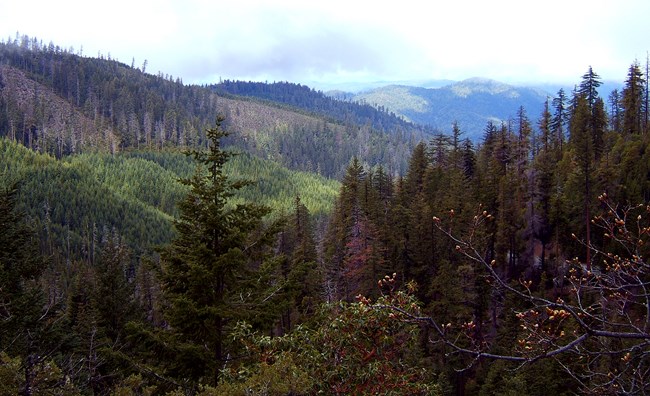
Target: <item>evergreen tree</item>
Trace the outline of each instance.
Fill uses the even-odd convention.
[[[647,52],[646,57],[645,73],[644,102],[643,110],[644,118],[643,116],[644,128],[643,130],[646,135],[649,127],[650,115],[650,52]]]
[[[39,254],[35,231],[28,225],[20,212],[16,210],[17,196],[17,186],[4,187],[0,192],[0,349],[10,356],[20,358],[22,362],[22,373],[19,394],[29,396],[40,391],[44,392],[52,384],[43,383],[44,379],[36,376],[60,348],[62,339],[61,324],[57,321],[56,308],[53,302],[48,301],[42,287],[38,282],[46,263],[43,257]]]
[[[627,134],[641,134],[644,126],[644,113],[643,115],[645,79],[637,61],[630,66],[622,93],[621,103],[622,111],[622,131]]]
[[[598,89],[602,84],[600,76],[594,72],[591,65],[588,70],[582,77],[582,81],[577,90],[574,100],[574,112],[577,105],[576,101],[578,96],[582,97],[585,99],[590,116],[588,120],[589,129],[593,146],[593,152],[595,160],[599,160],[603,147],[603,143],[604,125],[602,125],[602,118],[604,114],[604,106],[602,100],[599,96]]]
[[[594,141],[591,134],[590,121],[591,117],[587,98],[583,95],[579,95],[571,118],[571,139],[570,141],[574,155],[579,166],[578,170],[581,174],[583,182],[581,194],[584,208],[583,219],[585,226],[585,240],[587,245],[585,261],[589,269],[591,263],[590,256],[591,252],[589,247],[591,234],[590,225],[590,204],[592,184],[592,174],[593,164],[595,160],[595,152]]]
[[[203,378],[204,383],[218,384],[221,369],[231,363],[234,354],[228,333],[236,321],[247,320],[270,327],[270,323],[264,323],[264,319],[274,315],[275,290],[269,290],[268,276],[269,266],[264,257],[265,250],[274,240],[276,227],[263,228],[263,219],[271,210],[267,207],[253,203],[234,204],[231,200],[236,191],[252,183],[245,180],[230,181],[222,169],[233,153],[221,150],[221,139],[228,135],[221,127],[224,118],[218,118],[216,127],[205,130],[210,143],[207,152],[191,151],[192,156],[199,162],[198,171],[190,178],[182,181],[191,190],[179,204],[180,215],[175,224],[178,234],[177,238],[161,252],[161,276],[164,296],[168,303],[167,316],[175,363],[171,374],[197,382]]]
[[[325,237],[324,260],[327,270],[327,277],[326,281],[330,286],[328,294],[332,297],[340,292],[337,289],[341,286],[340,272],[345,254],[345,243],[347,242],[348,232],[355,220],[358,219],[361,213],[360,202],[360,192],[365,174],[363,167],[359,161],[355,156],[348,166],[346,173],[343,179],[338,200],[336,201],[334,210],[329,220]]]
[[[135,308],[133,298],[133,291],[128,279],[128,274],[130,267],[129,252],[118,234],[114,231],[106,236],[95,272],[96,284],[93,295],[95,309],[98,315],[99,324],[104,330],[105,334],[112,343],[121,342],[124,337],[124,327],[128,321],[135,319]]]
[[[293,212],[289,215],[283,231],[280,233],[279,252],[284,256],[281,267],[282,275],[286,281],[287,306],[282,314],[281,323],[281,331],[285,333],[291,330],[294,324],[304,321],[307,316],[312,313],[320,301],[320,297],[323,279],[322,274],[317,265],[318,260],[311,219],[308,209],[301,201],[300,196],[295,196]]]
[[[382,265],[381,238],[372,218],[376,215],[379,209],[379,195],[373,187],[372,175],[367,172],[355,156],[351,162],[342,181],[341,192],[327,230],[326,241],[325,262],[328,269],[328,283],[332,285],[336,298],[351,301],[353,297],[362,292],[367,294],[372,291],[378,269]]]
[[[569,117],[569,112],[567,108],[567,99],[564,90],[560,89],[552,102],[553,111],[553,116],[550,124],[550,128],[553,133],[554,140],[561,150],[562,150],[565,139],[566,127]]]
[[[411,198],[422,191],[424,180],[425,172],[430,162],[427,152],[426,144],[424,142],[420,142],[414,149],[411,156],[407,173],[405,179],[405,187],[408,194]]]
[[[610,127],[613,131],[617,132],[621,132],[621,115],[622,111],[621,102],[621,97],[620,93],[618,89],[614,89],[610,94],[608,98],[610,108],[609,112],[610,116]]]
[[[577,92],[580,96],[584,97],[587,102],[587,106],[591,111],[594,107],[598,98],[599,98],[598,89],[602,84],[600,76],[594,72],[590,65],[588,71],[582,76],[582,80],[578,88]]]
[[[550,126],[552,116],[549,110],[549,103],[547,99],[541,118],[539,121],[540,139],[541,138],[539,154],[535,156],[533,167],[533,173],[535,174],[534,187],[535,195],[533,201],[536,216],[533,219],[533,234],[541,243],[540,267],[541,272],[546,271],[546,250],[552,234],[551,213],[551,206],[552,196],[554,192],[553,175],[555,174],[556,160],[559,156],[557,152],[559,150],[553,142]]]

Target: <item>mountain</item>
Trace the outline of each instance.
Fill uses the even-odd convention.
[[[423,126],[411,123],[380,106],[375,106],[350,100],[351,96],[341,91],[336,94],[326,94],[304,85],[287,82],[278,82],[270,83],[235,81],[226,80],[213,87],[216,92],[222,94],[231,94],[261,99],[276,103],[280,103],[345,124],[367,125],[374,129],[391,134],[401,131],[420,137],[426,136],[430,131]]]
[[[454,82],[453,80],[445,79],[425,79],[421,80],[387,80],[364,82],[327,82],[317,81],[307,82],[307,85],[316,89],[325,92],[328,96],[332,92],[341,91],[354,94],[391,85],[401,85],[414,86],[428,88],[437,88],[448,85]]]
[[[538,118],[548,94],[538,89],[526,87],[516,87],[493,80],[480,78],[472,78],[437,88],[428,88],[400,85],[392,85],[375,89],[355,95],[354,100],[382,107],[414,123],[427,125],[446,133],[450,132],[452,123],[457,121],[465,137],[478,141],[487,122],[492,121],[498,123],[507,121],[515,115],[520,106],[524,107],[530,118]]]
[[[83,57],[54,46],[26,40],[27,45],[0,42],[0,165],[0,182],[3,186],[19,181],[21,207],[44,233],[41,237],[50,246],[68,246],[68,254],[78,257],[87,255],[94,240],[116,230],[131,248],[140,252],[169,241],[173,234],[171,222],[177,214],[175,204],[186,191],[176,183],[178,177],[186,177],[194,166],[180,151],[206,146],[205,128],[213,126],[218,114],[226,117],[223,125],[230,135],[222,141],[226,148],[240,152],[227,169],[230,175],[257,181],[256,186],[245,191],[242,198],[268,204],[278,213],[288,213],[297,195],[313,215],[321,219],[328,215],[340,188],[335,179],[340,179],[354,156],[370,167],[380,163],[389,174],[404,174],[414,146],[427,135],[427,130],[372,106],[334,100],[308,88],[290,84],[271,85],[269,98],[233,94],[213,86],[184,85],[182,81],[160,73],[152,75],[112,59]],[[276,97],[282,89],[286,91],[282,100]]]
[[[58,158],[75,153],[100,150],[113,153],[131,149],[159,150],[169,147],[198,147],[206,144],[205,128],[213,125],[217,115],[226,115],[225,127],[231,134],[223,143],[295,170],[315,172],[327,177],[341,178],[352,157],[357,157],[370,166],[382,163],[391,174],[405,173],[412,147],[427,136],[426,128],[416,126],[373,106],[362,106],[343,101],[337,101],[304,87],[285,85],[272,86],[275,92],[268,98],[229,92],[214,86],[184,85],[182,80],[160,73],[152,75],[113,59],[83,57],[52,45],[44,46],[40,41],[27,39],[20,42],[0,43],[0,134],[40,152],[48,153]],[[286,89],[285,100],[275,100],[276,87]]]
[[[50,155],[38,153],[6,138],[0,137],[0,162],[4,168],[0,173],[0,186],[8,186],[18,181],[20,189],[19,209],[30,217],[48,245],[67,246],[68,253],[79,258],[92,253],[91,245],[116,230],[134,252],[140,253],[170,241],[174,234],[172,222],[178,211],[176,204],[187,194],[187,187],[179,182],[179,178],[189,178],[193,173],[196,165],[191,158],[175,149],[159,151],[125,151],[114,154],[97,152],[71,155],[58,159]],[[330,212],[340,186],[339,182],[306,172],[291,171],[271,161],[261,159],[249,154],[235,155],[227,164],[225,170],[230,178],[256,180],[255,184],[239,191],[233,202],[243,200],[259,202],[275,209],[274,216],[291,211],[297,195],[313,215],[321,219]]]

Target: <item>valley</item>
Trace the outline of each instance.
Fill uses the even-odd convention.
[[[392,84],[360,92],[323,92],[298,83],[224,80],[214,84],[184,84],[181,78],[124,64],[108,56],[91,57],[28,37],[0,43],[0,394],[117,395],[376,394],[442,395],[525,394],[645,394],[648,390],[648,275],[650,136],[647,71],[636,61],[630,65],[623,86],[603,94],[606,85],[590,66],[573,90],[552,93],[476,78],[426,88]]]

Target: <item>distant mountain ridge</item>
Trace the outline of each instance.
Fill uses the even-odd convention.
[[[480,140],[483,131],[488,121],[498,123],[505,122],[514,117],[520,107],[523,106],[530,118],[535,119],[540,115],[545,101],[550,94],[538,89],[527,87],[517,87],[486,78],[472,78],[437,88],[425,88],[402,85],[391,85],[374,89],[354,95],[353,100],[382,107],[414,123],[426,125],[450,134],[452,122],[458,122],[464,136],[476,141]]]
[[[222,95],[227,94],[250,97],[266,100],[276,103],[281,103],[307,112],[324,116],[341,123],[353,123],[359,125],[369,125],[373,128],[389,133],[393,133],[399,130],[411,132],[422,137],[431,131],[426,128],[407,121],[382,106],[373,106],[352,100],[354,95],[341,91],[327,95],[305,85],[287,82],[275,82],[271,83],[244,81],[233,81],[227,80],[211,86],[215,92]]]
[[[133,149],[161,150],[166,147],[198,147],[206,145],[205,128],[213,125],[217,115],[225,115],[224,127],[232,134],[223,142],[262,158],[272,160],[291,169],[314,172],[327,177],[341,178],[353,156],[371,166],[382,163],[392,175],[405,173],[410,154],[415,144],[429,136],[425,127],[415,125],[373,106],[335,100],[309,88],[289,83],[255,87],[268,92],[264,95],[245,95],[246,91],[228,92],[213,86],[185,85],[180,79],[160,73],[153,75],[113,59],[84,57],[51,45],[45,47],[40,41],[27,39],[19,41],[0,42],[0,135],[20,142],[31,149],[60,157],[86,151],[116,152]]]

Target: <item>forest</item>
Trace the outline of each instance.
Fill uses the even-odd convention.
[[[0,44],[0,87],[3,91],[0,101],[0,130],[3,135],[21,142],[27,147],[59,157],[91,149],[115,152],[129,148],[159,150],[169,147],[201,146],[207,143],[204,131],[220,114],[226,117],[224,126],[232,133],[225,142],[264,159],[271,159],[289,168],[318,173],[327,177],[341,178],[351,157],[357,155],[371,165],[382,164],[394,172],[405,172],[408,155],[416,142],[432,133],[426,128],[407,123],[393,115],[366,105],[336,101],[319,93],[294,84],[271,84],[275,101],[233,95],[218,86],[184,85],[181,79],[158,72],[156,76],[146,73],[146,61],[139,68],[121,63],[109,57],[89,58],[27,36],[18,36]],[[291,94],[297,101],[287,104],[280,98]]]
[[[226,95],[217,87],[192,86],[108,59],[86,57],[23,36],[0,47],[0,393],[27,395],[349,395],[449,395],[644,394],[650,391],[650,300],[647,256],[650,228],[650,143],[648,124],[648,64],[631,63],[622,89],[601,97],[601,79],[590,66],[572,92],[561,90],[546,102],[543,113],[530,116],[523,107],[505,124],[487,123],[480,143],[463,138],[462,125],[455,123],[448,134],[399,123],[383,125],[363,107],[357,114],[353,104],[309,106],[319,94],[289,83],[274,87],[303,93],[295,101],[239,97],[237,90],[275,89],[248,83],[234,84]],[[347,121],[327,113],[333,109],[348,109]]]

